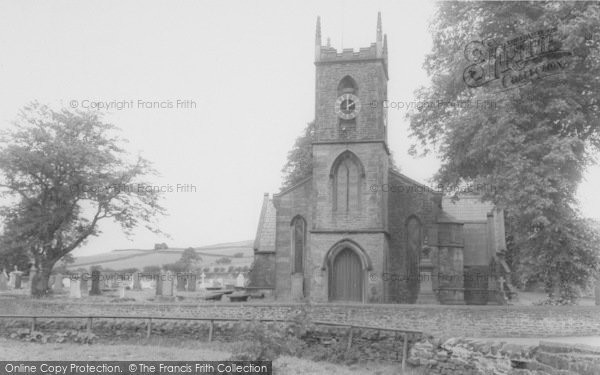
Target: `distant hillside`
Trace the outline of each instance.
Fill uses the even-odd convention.
[[[167,264],[176,262],[180,257],[185,248],[171,248],[158,250],[150,249],[120,249],[102,254],[76,257],[73,264],[68,265],[68,269],[86,268],[88,269],[93,266],[99,266],[116,270],[132,268],[142,269],[147,266],[161,266]],[[232,263],[225,265],[219,265],[220,267],[239,266],[250,265],[253,260],[253,240],[239,242],[218,244],[194,248],[197,254],[202,257],[202,267],[210,267],[216,265],[215,261],[222,257],[231,257]],[[244,258],[232,258],[235,253],[243,253]]]

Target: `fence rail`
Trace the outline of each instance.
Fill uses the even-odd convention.
[[[151,334],[153,320],[205,321],[210,322],[208,336],[208,342],[212,341],[214,333],[214,322],[221,322],[257,321],[262,322],[276,322],[293,323],[294,321],[290,319],[278,319],[274,318],[264,319],[234,318],[196,317],[176,317],[154,316],[111,315],[39,315],[0,315],[0,319],[31,319],[31,332],[35,331],[38,319],[87,319],[86,328],[88,332],[92,333],[93,323],[93,319],[117,319],[146,320],[146,337],[149,338]],[[347,349],[351,349],[353,338],[353,333],[355,329],[366,329],[382,331],[390,331],[396,333],[396,340],[399,335],[403,336],[403,342],[402,369],[405,370],[406,359],[408,352],[408,339],[409,335],[420,336],[424,333],[420,331],[389,327],[382,327],[361,325],[349,323],[343,323],[327,321],[313,321],[312,324],[320,325],[346,327],[348,328],[348,340]]]

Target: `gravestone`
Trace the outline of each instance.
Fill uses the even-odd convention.
[[[158,296],[162,296],[163,294],[163,290],[164,282],[163,278],[165,275],[161,273],[157,275],[156,276],[156,295]]]
[[[99,270],[96,270],[92,271],[91,279],[92,279],[91,285],[91,289],[89,293],[89,295],[100,295],[101,293],[100,286],[100,282],[101,274]]]
[[[18,270],[17,266],[15,265],[14,269],[15,270],[10,273],[9,278],[9,282],[10,286],[14,289],[21,289],[22,276],[23,272],[19,271]]]
[[[200,275],[201,279],[200,288],[204,289],[208,286],[205,280],[206,279],[206,275],[204,272]]]
[[[80,285],[81,295],[84,296],[88,296],[89,294],[89,288],[88,279],[88,275],[84,273],[84,274],[79,276]]]
[[[177,291],[185,291],[186,281],[186,276],[182,274],[178,273],[175,274],[176,282],[176,287]]]
[[[191,273],[189,275],[188,273],[187,284],[187,290],[190,291],[196,291],[197,278],[196,275],[197,274]]]
[[[598,278],[597,279],[595,285],[595,304],[596,306],[600,306],[600,277]]]
[[[236,280],[236,286],[239,287],[245,287],[245,282],[246,282],[245,278],[241,272],[237,277]]]
[[[81,287],[81,279],[75,279],[71,278],[70,281],[70,298],[82,298]]]
[[[163,288],[163,295],[166,296],[173,296],[174,288],[174,279],[173,274],[169,271],[165,274],[165,278]]]
[[[141,290],[142,288],[141,289],[140,273],[138,272],[134,272],[132,276],[133,278],[133,284],[132,289],[135,290]]]
[[[64,276],[62,274],[58,274],[54,276],[53,288],[52,286],[52,288],[54,292],[61,292],[63,289],[63,280]]]
[[[8,277],[5,272],[4,270],[0,272],[0,291],[4,291],[8,290]]]
[[[120,289],[120,298],[125,298],[125,292],[126,288],[125,285],[122,285]]]

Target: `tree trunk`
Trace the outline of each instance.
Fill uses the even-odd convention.
[[[31,281],[31,295],[36,298],[43,297],[47,295],[49,291],[49,280],[53,265],[53,263],[45,261],[43,261],[38,264],[40,264],[40,268]]]

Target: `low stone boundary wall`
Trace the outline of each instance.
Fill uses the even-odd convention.
[[[119,315],[216,317],[240,319],[286,319],[305,308],[311,319],[361,325],[388,327],[420,331],[439,337],[533,337],[600,335],[600,307],[592,306],[470,306],[404,305],[375,304],[371,305],[351,304],[286,304],[264,303],[213,303],[187,304],[179,302],[167,303],[135,303],[115,302],[111,303],[75,302],[55,300],[11,299],[0,299],[0,314],[22,313],[27,314],[86,314]]]
[[[408,358],[408,363],[413,365],[426,367],[427,374],[438,375],[462,375],[466,374],[481,375],[493,374],[500,375],[600,375],[600,348],[583,345],[577,345],[543,342],[538,346],[525,346],[501,342],[495,342],[472,339],[453,338],[441,343],[435,340],[418,342],[411,347]]]

